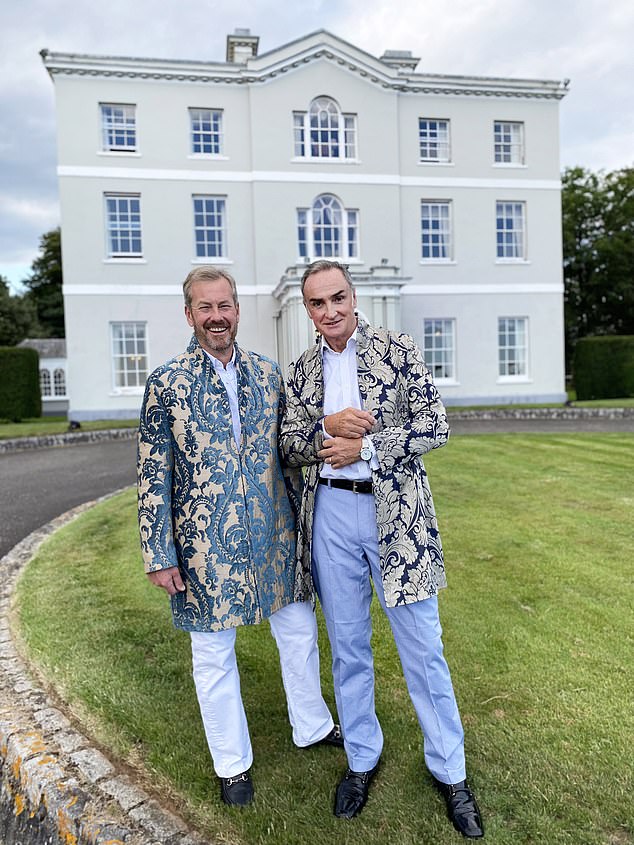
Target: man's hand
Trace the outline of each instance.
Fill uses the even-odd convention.
[[[170,596],[174,595],[185,590],[185,586],[183,583],[178,566],[163,569],[148,573],[149,580],[156,586],[165,589]]]
[[[361,438],[369,432],[375,423],[375,417],[369,412],[349,407],[335,414],[327,415],[324,419],[324,426],[327,433],[331,438]]]
[[[345,437],[334,437],[324,440],[324,446],[318,453],[319,457],[335,469],[339,469],[360,460],[360,452],[362,444],[362,437],[353,438]]]

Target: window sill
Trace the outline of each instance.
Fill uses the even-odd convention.
[[[143,395],[144,393],[144,387],[129,387],[127,388],[120,388],[112,390],[109,394],[110,397],[132,396]]]
[[[457,265],[457,261],[454,259],[436,259],[432,258],[430,259],[421,259],[418,263],[422,266],[453,266]]]
[[[499,376],[496,381],[497,384],[532,384],[533,381],[530,377],[522,375],[516,376]]]
[[[235,262],[231,259],[223,257],[216,257],[210,256],[208,257],[197,257],[191,259],[191,263],[195,265],[212,265],[217,266],[224,265],[231,265]]]
[[[119,158],[123,156],[130,157],[134,157],[138,158],[141,157],[141,153],[136,150],[128,150],[123,149],[119,150],[97,150],[97,156],[114,157]]]
[[[363,260],[359,258],[349,258],[341,256],[339,257],[330,257],[326,260],[333,260],[345,264],[345,265],[360,266],[364,264]],[[300,257],[296,259],[296,266],[306,266],[315,261],[323,259],[316,257]]]
[[[440,166],[447,167],[455,167],[455,162],[448,160],[418,159],[420,160],[416,163],[420,166],[431,166],[436,167]]]
[[[359,165],[363,162],[357,158],[347,158],[323,157],[319,158],[297,157],[290,158],[291,163],[306,164],[334,164],[338,165],[347,164]]]
[[[133,256],[122,256],[120,257],[114,256],[102,259],[104,264],[147,264],[147,260],[140,256],[137,257]]]
[[[437,378],[432,375],[432,378],[436,386],[451,387],[460,386],[460,382],[454,378]]]
[[[517,162],[493,162],[492,165],[494,168],[507,169],[527,169],[527,165],[523,163]]]
[[[496,259],[494,263],[497,265],[530,265],[532,262],[526,259],[518,258],[516,259],[512,258],[508,258],[504,259],[500,258]]]
[[[43,402],[50,402],[68,400],[70,395],[64,394],[62,395],[42,396],[41,398]]]
[[[223,154],[205,153],[193,153],[188,155],[188,159],[193,160],[203,160],[208,161],[213,160],[224,161],[228,161],[229,157]]]

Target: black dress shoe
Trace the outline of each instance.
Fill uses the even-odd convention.
[[[367,801],[370,782],[379,768],[378,761],[373,769],[363,772],[355,772],[348,768],[344,777],[338,785],[336,793],[334,813],[336,817],[351,819],[360,813]]]
[[[484,831],[480,811],[475,798],[466,780],[453,784],[445,784],[435,779],[435,784],[445,798],[447,805],[448,815],[455,829],[467,838],[480,838],[484,836]]]
[[[322,745],[327,745],[342,748],[344,744],[344,739],[339,725],[335,724],[330,732],[323,738],[315,742],[303,747],[304,748],[313,748]]]
[[[253,784],[248,771],[242,773],[233,777],[225,778],[220,778],[221,784],[221,798],[225,804],[235,806],[245,807],[252,802],[254,794]]]

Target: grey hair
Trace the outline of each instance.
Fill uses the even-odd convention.
[[[340,271],[351,289],[355,288],[347,265],[345,265],[337,261],[325,259],[317,259],[307,266],[303,274],[301,282],[301,291],[303,296],[306,282],[310,276],[318,272],[326,271],[331,269],[335,269]]]
[[[236,283],[234,278],[226,271],[211,265],[201,265],[190,271],[183,284],[183,293],[186,306],[191,308],[191,288],[194,283],[198,281],[216,281],[223,279],[229,282],[232,290],[232,294],[235,305],[238,305],[238,296]]]

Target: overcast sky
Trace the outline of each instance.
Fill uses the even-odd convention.
[[[226,35],[241,27],[260,37],[260,54],[322,27],[378,57],[387,49],[409,50],[420,58],[419,72],[571,80],[569,93],[561,103],[561,165],[609,170],[634,166],[634,0],[375,0],[206,0],[0,0],[0,274],[9,279],[15,292],[37,254],[40,235],[59,224],[55,139],[54,88],[39,55],[41,49],[91,54],[224,61]]]

